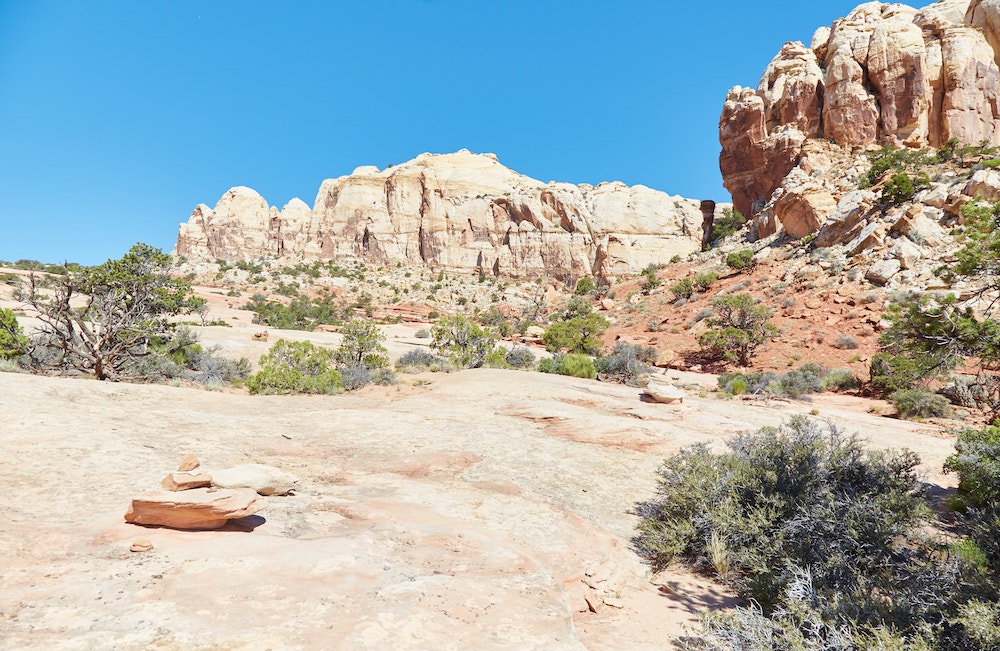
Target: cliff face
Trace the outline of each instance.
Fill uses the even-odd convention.
[[[512,278],[550,277],[570,280],[586,275],[612,276],[637,273],[647,265],[700,249],[703,214],[697,201],[676,197],[641,186],[629,187],[621,183],[603,183],[597,186],[539,182],[502,166],[493,155],[476,155],[464,150],[451,155],[423,155],[393,168],[360,167],[349,175],[323,181],[312,209],[296,198],[279,211],[250,188],[230,189],[212,209],[202,203],[180,228],[175,254],[234,262],[268,256],[322,259],[353,256],[377,264],[425,265],[442,270],[477,270]]]
[[[793,169],[801,166],[809,141],[824,140],[834,149],[855,150],[887,144],[912,147],[939,147],[953,137],[966,144],[1000,144],[1000,71],[996,59],[1000,48],[1000,0],[944,0],[919,10],[904,5],[873,2],[862,4],[844,18],[816,31],[809,48],[800,43],[787,43],[767,67],[756,89],[732,88],[726,99],[720,122],[721,171],[736,208],[748,216],[760,212]]]

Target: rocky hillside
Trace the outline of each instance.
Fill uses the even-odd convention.
[[[826,248],[847,267],[859,267],[873,283],[923,288],[936,286],[931,267],[955,249],[948,232],[960,219],[960,208],[980,194],[987,199],[1000,198],[1000,176],[992,168],[996,151],[989,148],[1000,143],[1000,3],[993,0],[944,0],[919,10],[899,4],[865,3],[831,26],[818,28],[809,47],[797,42],[786,43],[765,70],[756,89],[735,87],[727,95],[720,122],[721,171],[736,208],[752,218],[749,238],[760,240],[781,232],[794,239],[814,237],[814,246]],[[871,174],[871,152],[885,146],[927,150],[917,160],[888,166],[884,173]],[[893,174],[907,173],[916,192],[893,195],[884,191]]]
[[[248,187],[231,188],[212,209],[203,204],[196,207],[187,223],[181,225],[175,251],[177,255],[232,262],[268,257],[311,259],[359,258],[378,265],[426,266],[441,271],[479,271],[505,278],[547,277],[570,281],[589,274],[605,277],[637,273],[647,265],[700,249],[703,217],[699,202],[673,196],[639,185],[630,187],[618,182],[595,186],[538,181],[505,168],[492,154],[477,155],[464,150],[446,155],[424,154],[403,164],[383,170],[361,166],[349,175],[323,181],[312,208],[295,198],[279,211]]]

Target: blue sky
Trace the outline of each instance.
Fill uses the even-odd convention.
[[[280,207],[295,195],[312,205],[321,180],[350,173],[356,166],[398,164],[422,152],[445,153],[463,148],[496,153],[503,164],[537,179],[585,183],[619,180],[697,199],[728,200],[718,170],[717,123],[726,91],[733,85],[755,86],[765,66],[786,40],[809,40],[815,28],[850,12],[855,1],[689,2],[650,1],[325,0],[0,0],[0,260],[33,259],[91,264],[122,255],[137,240],[171,251],[178,228],[198,202],[213,205],[229,187],[246,184]]]

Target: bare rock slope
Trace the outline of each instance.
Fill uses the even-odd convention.
[[[231,188],[212,209],[202,203],[181,226],[175,250],[178,255],[233,261],[250,260],[265,256],[316,259],[354,257],[378,264],[424,265],[447,271],[478,271],[511,278],[549,277],[570,280],[586,275],[610,276],[636,273],[651,262],[659,262],[699,249],[703,216],[697,201],[673,196],[639,185],[630,187],[616,181],[595,186],[538,181],[505,168],[492,154],[477,155],[464,150],[446,155],[423,154],[403,164],[383,170],[361,166],[349,175],[323,181],[312,209],[296,198],[279,211],[248,187]]]

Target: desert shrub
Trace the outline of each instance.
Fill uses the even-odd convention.
[[[769,611],[779,602],[796,577],[797,568],[810,568],[813,588],[831,597],[845,591],[863,593],[882,581],[893,582],[891,571],[873,572],[874,568],[900,567],[898,539],[915,529],[925,514],[916,470],[919,460],[911,451],[868,450],[856,436],[848,436],[831,424],[795,416],[780,427],[765,427],[754,433],[742,433],[728,442],[729,451],[717,455],[705,444],[696,444],[667,459],[660,469],[656,499],[637,506],[641,522],[635,542],[637,550],[657,569],[680,559],[700,572],[715,572],[707,548],[714,534],[728,549],[730,573],[722,578],[742,596],[754,599]]]
[[[676,299],[686,299],[691,297],[694,292],[694,284],[692,280],[688,278],[684,278],[679,281],[670,287],[670,290],[674,295]]]
[[[551,324],[542,335],[542,341],[548,351],[552,352],[561,351],[584,354],[597,354],[604,345],[597,337],[605,331],[609,325],[607,319],[597,313],[591,312],[583,316],[575,316],[566,320]]]
[[[344,389],[348,391],[359,389],[369,384],[390,385],[397,384],[398,381],[391,369],[379,367],[375,368],[371,368],[363,366],[351,366],[338,369],[340,373]]]
[[[784,374],[774,381],[775,387],[769,387],[769,391],[777,395],[782,395],[797,399],[807,394],[816,393],[823,391],[823,380],[827,371],[820,365],[812,363],[807,363],[796,369],[791,370]]]
[[[133,245],[123,257],[88,268],[72,268],[68,264],[61,275],[42,278],[32,274],[14,294],[38,319],[39,326],[29,341],[25,354],[33,371],[41,371],[93,373],[95,379],[130,379],[130,370],[139,366],[137,359],[150,354],[151,345],[156,341],[167,337],[174,326],[170,318],[194,311],[205,304],[205,300],[193,296],[190,283],[171,274],[172,257],[153,247],[142,243]],[[81,305],[71,307],[71,297],[87,296]]]
[[[980,429],[966,428],[956,431],[955,452],[947,458],[944,466],[945,472],[955,472],[959,477],[958,493],[964,505],[976,507],[1000,506],[1000,426],[996,425]]]
[[[750,268],[753,263],[753,251],[750,249],[745,249],[728,254],[726,260],[727,267],[737,270],[744,270]]]
[[[731,235],[740,229],[746,223],[746,218],[738,211],[728,208],[724,208],[721,215],[714,219],[712,225],[712,231],[708,241],[713,243]]]
[[[251,394],[326,393],[333,393],[344,387],[341,375],[333,366],[336,358],[333,351],[315,345],[308,341],[298,342],[278,340],[260,360],[260,370],[247,378],[246,385]]]
[[[860,381],[852,372],[847,369],[838,368],[827,371],[822,380],[822,389],[825,391],[845,391],[855,389],[860,385]]]
[[[755,395],[765,394],[769,392],[769,387],[775,386],[780,376],[772,372],[761,372],[741,373],[735,372],[718,374],[718,385],[720,390],[732,395],[740,395],[744,394]]]
[[[414,349],[405,353],[399,357],[396,363],[396,370],[400,372],[409,373],[417,373],[430,370],[432,371],[451,370],[457,368],[446,358],[435,355],[428,351],[423,349]]]
[[[430,338],[431,334],[430,335],[430,330],[426,329],[420,329],[413,335],[417,338]]]
[[[703,272],[695,275],[692,282],[695,289],[700,292],[708,291],[714,283],[718,281],[718,274],[714,272]]]
[[[947,398],[941,395],[921,389],[902,389],[894,392],[888,397],[897,409],[901,418],[907,419],[937,417],[946,417],[951,415],[951,405]]]
[[[641,271],[641,286],[645,293],[647,294],[660,285],[661,282],[657,275],[660,265],[654,264],[650,264]]]
[[[497,306],[492,306],[478,315],[479,324],[492,328],[498,332],[500,337],[509,337],[513,330],[513,325],[506,315],[501,312]]]
[[[580,296],[596,293],[598,288],[596,283],[592,277],[586,276],[579,279],[575,287],[574,294]]]
[[[551,358],[541,360],[538,368],[539,372],[556,374],[589,379],[596,379],[597,373],[593,359],[586,355],[570,353],[563,355],[556,355]]]
[[[24,335],[21,327],[12,311],[4,308],[0,308],[0,359],[11,360],[21,356],[25,353],[28,345],[28,340]]]
[[[255,294],[242,308],[254,312],[253,322],[259,324],[281,329],[290,329],[311,331],[319,325],[339,325],[346,318],[351,316],[349,308],[339,307],[335,302],[335,297],[329,294],[325,294],[315,299],[297,295],[286,305],[280,301],[270,300],[260,294]]]
[[[886,397],[897,391],[904,390],[920,382],[927,377],[934,374],[933,367],[933,361],[914,356],[881,352],[873,356],[869,369],[870,384],[881,396]]]
[[[483,328],[461,315],[441,318],[432,328],[432,348],[445,355],[459,368],[474,368],[503,365],[503,360],[506,354],[505,350],[497,345],[498,334],[491,328]]]
[[[883,187],[880,199],[882,203],[889,206],[898,205],[910,200],[918,190],[929,186],[930,180],[926,173],[921,172],[913,176],[903,172],[899,172],[892,175]]]
[[[602,381],[611,381],[633,386],[637,386],[642,383],[644,376],[653,370],[651,365],[656,361],[656,348],[623,342],[618,342],[608,356],[596,359],[594,364],[599,377]]]
[[[505,361],[508,366],[516,369],[529,368],[534,365],[536,358],[535,354],[529,349],[523,346],[515,346],[508,350],[505,357]]]
[[[384,345],[385,335],[374,322],[361,318],[354,318],[340,328],[342,339],[341,345],[335,352],[335,357],[338,364],[345,367],[358,367],[370,369],[385,368],[389,366],[387,351]]]
[[[768,321],[771,316],[770,310],[763,305],[759,305],[753,297],[748,294],[734,294],[713,299],[712,304],[715,316],[706,321],[711,328],[699,337],[699,343],[703,354],[712,359],[724,360],[746,366],[755,352],[767,338],[774,336],[778,330]]]
[[[851,350],[859,348],[859,342],[852,336],[841,333],[837,337],[833,345],[838,349],[849,349]]]

